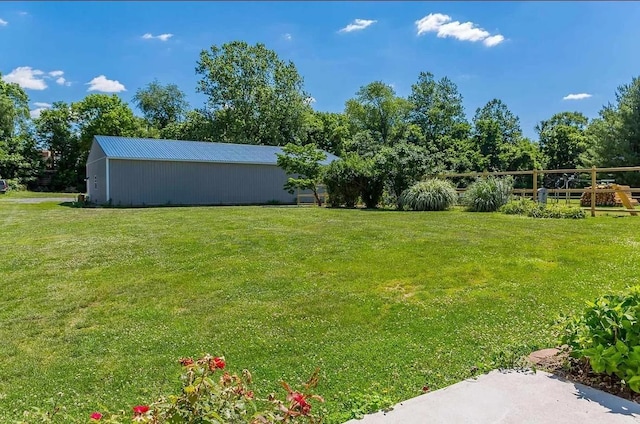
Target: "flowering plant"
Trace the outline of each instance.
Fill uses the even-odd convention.
[[[181,377],[183,386],[180,394],[160,397],[157,401],[147,405],[139,405],[132,408],[133,414],[123,412],[119,414],[104,414],[100,412],[93,412],[89,417],[90,423],[119,424],[130,422],[153,424],[168,423],[258,424],[275,423],[297,424],[302,423],[320,423],[322,419],[311,414],[312,405],[311,400],[323,402],[323,398],[312,392],[318,382],[318,369],[314,373],[301,391],[294,390],[285,381],[282,384],[287,393],[283,401],[274,394],[270,394],[266,399],[257,399],[254,391],[249,389],[252,379],[249,370],[243,370],[240,376],[224,371],[226,364],[224,357],[214,357],[208,354],[198,359],[183,358],[179,361],[184,371]]]

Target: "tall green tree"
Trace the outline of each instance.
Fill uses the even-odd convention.
[[[520,127],[519,118],[510,111],[506,105],[500,99],[493,99],[484,106],[477,109],[473,121],[473,131],[472,140],[474,148],[478,150],[483,158],[480,164],[481,170],[495,171],[514,170],[509,168],[508,157],[507,153],[518,147],[522,138],[522,132]]]
[[[600,110],[599,117],[593,120],[589,126],[588,135],[594,144],[589,160],[590,162],[599,166],[607,167],[636,166],[640,165],[640,77],[636,77],[628,84],[622,85],[616,89],[616,103],[609,103]],[[626,173],[626,175],[620,175],[615,178],[621,182],[634,185],[640,184],[640,175],[636,173]]]
[[[139,119],[136,118],[131,109],[121,98],[116,95],[98,94],[90,94],[80,101],[72,104],[72,111],[77,124],[79,135],[79,141],[82,154],[82,160],[86,161],[93,139],[94,135],[101,135],[133,137],[146,135]]]
[[[304,116],[301,140],[302,144],[312,143],[316,145],[321,149],[339,156],[342,154],[345,144],[351,137],[347,116],[341,113],[323,112],[309,110]]]
[[[197,63],[196,71],[201,77],[196,90],[207,96],[207,111],[214,116],[216,133],[216,139],[220,141],[252,144],[281,145],[297,142],[300,138],[305,111],[309,108],[309,95],[303,90],[303,80],[293,63],[281,60],[275,52],[266,48],[264,44],[251,45],[241,41],[235,41],[219,46],[214,45],[208,50],[203,50]]]
[[[350,122],[352,134],[363,131],[367,131],[378,134],[383,143],[389,145],[395,141],[392,136],[395,130],[406,121],[410,108],[410,103],[405,99],[398,97],[391,86],[380,81],[375,81],[359,89],[355,98],[351,99],[346,102],[345,112]]]
[[[471,126],[467,120],[462,102],[463,98],[455,84],[445,76],[436,82],[433,74],[429,72],[421,72],[416,83],[412,85],[411,93],[409,97],[412,107],[409,117],[409,121],[420,129],[424,137],[414,141],[427,149],[437,169],[458,172],[462,172],[477,168],[478,155],[472,150],[469,141]]]
[[[216,139],[215,122],[205,111],[197,110],[192,110],[187,112],[184,120],[177,122],[172,122],[160,131],[160,136],[166,139],[183,140],[216,142],[221,140]]]
[[[0,141],[6,141],[15,136],[21,131],[25,131],[29,116],[28,97],[24,90],[17,84],[4,82],[0,73]]]
[[[146,121],[151,127],[161,130],[172,124],[181,122],[185,116],[189,106],[184,92],[175,84],[162,85],[156,79],[145,87],[138,89],[133,99],[137,107],[141,110]]]
[[[439,148],[447,138],[455,140],[462,140],[468,137],[471,128],[466,118],[462,102],[463,98],[455,84],[446,77],[436,81],[433,74],[426,72],[421,72],[416,83],[412,85],[412,91],[409,97],[412,107],[409,120],[420,127],[424,134],[426,140],[436,144]]]
[[[433,167],[431,160],[433,159],[422,146],[401,141],[392,146],[385,146],[380,153],[379,165],[385,178],[385,184],[389,192],[398,202],[403,191],[424,177]]]
[[[71,105],[64,102],[55,102],[50,109],[43,110],[39,117],[34,120],[37,137],[40,143],[52,152],[53,166],[57,171],[52,178],[50,189],[57,190],[63,190],[68,187],[75,186],[80,183],[80,177],[84,176],[84,169],[85,163],[81,160],[84,156],[80,146],[77,124]]]
[[[29,121],[28,97],[24,90],[17,84],[4,82],[0,73],[0,174],[1,178],[15,179],[22,184],[27,184],[33,182],[42,169],[43,165]]]
[[[589,150],[589,140],[587,136],[586,131],[588,124],[588,118],[581,113],[577,112],[562,112],[554,115],[547,120],[542,121],[534,128],[539,136],[539,143],[541,152],[544,156],[545,163],[545,167],[551,169],[575,168],[583,166],[583,155]]]

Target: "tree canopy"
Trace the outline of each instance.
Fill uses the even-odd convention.
[[[143,88],[138,89],[133,99],[138,108],[142,111],[144,117],[148,124],[158,130],[162,130],[171,124],[180,123],[186,115],[189,106],[186,100],[186,94],[175,84],[162,85],[156,79]]]
[[[314,99],[304,90],[304,81],[293,62],[284,60],[263,44],[233,41],[201,50],[195,68],[198,79],[195,91],[204,95],[204,105],[192,109],[186,101],[187,94],[175,84],[163,84],[155,79],[137,90],[132,100],[143,116],[138,116],[118,95],[90,94],[74,103],[56,102],[37,117],[30,117],[28,96],[20,86],[0,79],[0,176],[32,183],[43,170],[39,148],[47,148],[53,151],[55,174],[50,188],[83,187],[84,169],[93,138],[96,134],[286,146],[290,159],[297,158],[295,166],[310,165],[317,149],[350,159],[330,167],[336,188],[348,180],[356,181],[362,198],[371,206],[382,197],[388,201],[399,196],[404,189],[427,174],[440,172],[509,171],[549,168],[575,168],[594,165],[602,167],[640,166],[640,78],[636,77],[615,90],[615,101],[604,105],[594,120],[577,111],[559,111],[535,126],[537,140],[524,137],[519,118],[501,99],[495,98],[476,109],[471,121],[467,118],[462,95],[454,81],[445,76],[438,79],[429,71],[420,72],[406,97],[399,95],[393,86],[378,80],[362,85],[345,103],[342,111],[314,111]],[[621,183],[640,184],[640,174],[620,176]],[[318,182],[314,176],[290,183],[310,187]],[[343,192],[346,205],[353,202],[353,191]],[[531,183],[520,177],[515,184]]]
[[[301,135],[305,110],[309,108],[309,95],[303,90],[303,80],[293,63],[282,61],[275,52],[260,43],[252,45],[242,41],[234,41],[220,46],[212,45],[209,50],[203,50],[197,63],[196,71],[201,77],[196,89],[207,97],[205,109],[213,115],[215,123],[214,128],[217,141],[281,146],[290,143],[297,143]]]

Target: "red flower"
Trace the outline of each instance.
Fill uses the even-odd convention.
[[[254,392],[252,391],[247,391],[245,394],[245,396],[249,399],[253,399],[254,397]]]
[[[304,395],[298,392],[295,392],[291,394],[291,399],[300,406],[303,415],[307,415],[310,412],[311,406],[306,400]]]
[[[95,412],[90,415],[91,420],[99,421],[103,416],[100,412]]]
[[[215,367],[215,368],[224,369],[226,364],[224,360],[225,359],[223,359],[219,357],[214,357],[212,361]]]
[[[429,391],[429,387],[427,386],[423,386],[422,389],[423,392],[425,392]]]
[[[134,406],[133,409],[134,413],[137,415],[143,414],[149,411],[149,406],[144,405]]]
[[[180,362],[181,365],[185,366],[189,366],[194,364],[194,360],[191,358],[181,358],[179,362]]]

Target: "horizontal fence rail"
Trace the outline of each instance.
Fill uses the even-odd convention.
[[[563,193],[567,195],[567,199],[571,198],[571,194],[576,193],[582,194],[586,192],[591,194],[591,202],[590,208],[591,216],[595,216],[595,211],[624,212],[637,217],[637,211],[633,205],[633,193],[640,193],[640,188],[634,188],[624,189],[620,188],[618,184],[611,184],[619,188],[597,188],[597,173],[640,172],[640,166],[633,167],[585,168],[542,170],[504,171],[488,172],[448,173],[435,174],[435,176],[441,178],[456,178],[473,177],[531,175],[533,182],[533,188],[515,189],[511,190],[515,194],[519,194],[526,195],[530,193],[534,201],[537,201],[538,189],[538,177],[547,174],[590,174],[591,180],[591,186],[584,188],[547,188],[547,194],[559,194]],[[596,208],[596,202],[597,193],[617,193],[624,208],[625,209],[601,208]],[[465,189],[457,189],[458,194],[467,190]],[[626,196],[628,192],[632,197]]]
[[[303,190],[297,189],[296,198],[298,206],[303,205],[316,205],[316,200],[314,195],[311,190]],[[317,189],[318,195],[323,205],[326,205],[328,196],[325,185],[318,185]]]

